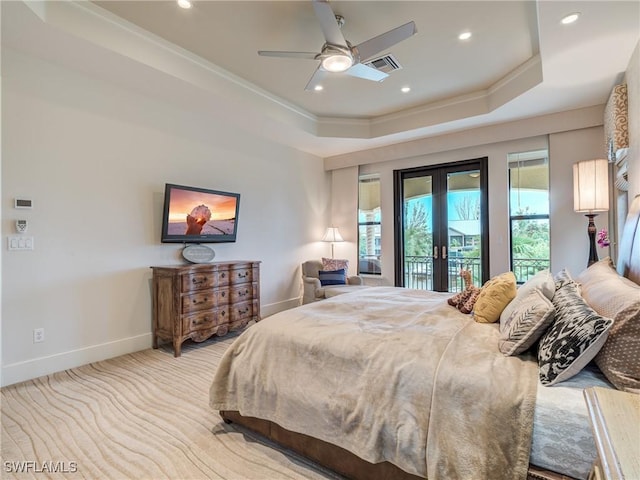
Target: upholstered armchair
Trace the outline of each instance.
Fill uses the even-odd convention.
[[[319,260],[312,260],[302,263],[302,269],[303,293],[303,304],[310,303],[337,295],[342,293],[346,293],[355,289],[365,287],[362,277],[345,275],[344,284],[328,284],[322,285],[320,272],[328,270],[323,268],[323,262]]]

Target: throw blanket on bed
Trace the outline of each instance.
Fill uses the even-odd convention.
[[[496,325],[479,324],[446,303],[449,295],[390,287],[372,287],[279,313],[263,320],[243,333],[228,350],[221,361],[210,390],[210,404],[216,410],[237,410],[243,415],[270,420],[289,430],[309,435],[337,445],[372,463],[389,461],[407,472],[432,479],[525,479],[528,465],[537,380],[536,363],[529,358],[503,356],[497,349],[499,333]]]

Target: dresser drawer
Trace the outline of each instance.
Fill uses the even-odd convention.
[[[208,289],[212,288],[215,284],[216,278],[214,271],[209,272],[193,273],[182,275],[182,291],[185,292]]]
[[[243,319],[248,319],[254,315],[254,304],[251,300],[250,302],[239,303],[229,307],[230,313],[230,323],[236,322]]]
[[[193,293],[186,295],[182,298],[182,313],[186,314],[212,308],[217,304],[217,292],[213,290],[208,290],[206,291]]]
[[[257,284],[246,284],[230,288],[229,293],[230,303],[234,304],[234,303],[247,301],[251,300],[257,296]]]
[[[246,268],[235,268],[230,270],[231,280],[231,285],[235,285],[245,283],[250,283],[258,280],[254,276],[254,269],[251,265],[247,264]]]
[[[202,312],[186,316],[183,319],[183,332],[189,332],[205,329],[211,328],[217,324],[217,312],[214,310],[208,310],[210,311]]]
[[[226,269],[214,270],[209,272],[191,273],[182,276],[182,291],[186,292],[207,289],[217,286],[225,286],[229,285],[231,277],[231,271],[225,268]]]

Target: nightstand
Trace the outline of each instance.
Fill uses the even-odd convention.
[[[583,390],[593,431],[598,456],[588,480],[620,480],[625,479],[629,480],[640,479],[640,395],[599,387],[594,387]]]

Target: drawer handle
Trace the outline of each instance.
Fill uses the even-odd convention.
[[[206,316],[205,316],[200,320],[201,319],[197,319],[194,321],[194,325],[197,326],[202,324],[207,323],[210,321],[208,317]]]
[[[205,284],[206,282],[206,277],[198,278],[194,277],[193,279],[192,277],[192,282],[194,285],[198,285]]]
[[[238,278],[246,278],[248,276],[248,272],[238,272]]]
[[[198,299],[193,299],[192,301],[194,305],[197,305],[205,303],[208,301],[208,297],[206,297],[201,301],[196,300]]]
[[[248,289],[243,292],[242,291],[238,292],[239,296],[241,297],[245,296],[249,294],[249,290]]]
[[[251,308],[247,307],[243,310],[238,309],[240,310],[238,310],[238,314],[242,315],[243,314],[247,313],[251,310],[249,309]]]
[[[223,318],[226,314],[226,311],[222,310],[221,312],[220,310],[220,314]]]
[[[226,296],[226,292],[224,291],[222,291],[221,293],[220,291],[220,295],[224,298]]]
[[[224,273],[221,273],[221,278],[225,278],[226,277],[226,273],[222,272]]]

